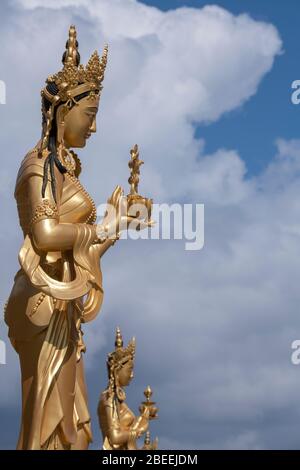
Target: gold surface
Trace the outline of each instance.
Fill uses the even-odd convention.
[[[158,409],[155,405],[155,402],[150,401],[152,394],[152,389],[148,386],[144,393],[146,399],[139,408],[140,414],[136,417],[126,403],[126,395],[123,387],[128,386],[133,376],[133,371],[135,351],[135,338],[131,340],[126,348],[123,347],[123,340],[119,327],[116,332],[115,350],[108,355],[107,364],[108,376],[109,380],[107,388],[101,394],[98,406],[98,417],[103,439],[103,450],[137,450],[138,446],[137,439],[146,433],[143,449],[157,449],[158,442],[157,438],[151,443],[148,427],[150,420],[157,418]]]
[[[63,73],[47,80],[57,82],[59,93],[54,95],[44,89],[44,94],[52,102],[49,111],[43,108],[44,122],[41,140],[26,155],[20,165],[15,187],[15,195],[20,225],[25,239],[19,253],[20,268],[14,278],[14,283],[5,308],[5,320],[9,328],[8,335],[20,359],[22,390],[22,417],[17,449],[87,449],[92,437],[82,354],[85,350],[82,335],[81,324],[93,320],[99,312],[103,300],[102,277],[100,262],[102,256],[118,237],[113,238],[115,227],[120,227],[122,216],[126,229],[133,218],[121,215],[120,206],[123,190],[118,185],[108,200],[116,210],[114,218],[103,218],[103,228],[111,238],[97,239],[96,210],[93,200],[78,179],[82,164],[70,147],[84,147],[89,136],[96,131],[96,115],[99,104],[99,94],[106,64],[107,47],[101,60],[94,53],[83,73],[76,61],[77,44],[75,27],[71,26],[64,59]],[[76,102],[76,95],[89,90],[88,94]],[[49,145],[55,128],[54,148]],[[152,226],[149,222],[142,227]]]
[[[131,158],[128,164],[131,173],[128,181],[130,185],[130,192],[127,196],[128,206],[128,210],[131,215],[130,208],[136,205],[137,212],[136,213],[136,217],[143,216],[145,215],[143,212],[138,210],[139,206],[146,208],[146,216],[145,219],[150,221],[151,215],[153,199],[146,198],[138,194],[138,188],[140,177],[140,166],[145,162],[139,159],[139,151],[138,146],[136,143],[130,151]]]

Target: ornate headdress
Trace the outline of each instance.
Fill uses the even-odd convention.
[[[123,341],[121,333],[119,326],[116,330],[115,349],[114,351],[108,354],[107,363],[109,369],[114,370],[120,368],[124,364],[130,360],[134,360],[135,352],[135,338],[133,337],[129,342],[127,347],[123,348]]]
[[[125,363],[126,363],[130,360],[134,360],[135,352],[135,338],[133,337],[129,342],[126,348],[123,347],[123,341],[121,333],[119,326],[116,330],[115,350],[107,355],[107,367],[109,379],[108,388],[108,393],[114,397],[113,401],[113,405],[119,414],[117,403],[116,405],[117,398],[120,401],[124,401],[126,397],[125,391],[120,387],[116,381],[116,377],[115,373],[119,371]]]
[[[42,98],[42,110],[44,118],[42,145],[42,149],[47,148],[54,114],[55,107],[61,102],[66,102],[66,108],[70,108],[75,101],[74,97],[88,92],[90,98],[98,99],[102,89],[102,83],[107,62],[108,46],[105,45],[101,60],[97,51],[93,52],[86,66],[80,65],[80,56],[78,50],[78,42],[76,38],[76,30],[73,24],[69,29],[69,38],[66,44],[66,50],[62,56],[63,69],[57,73],[48,77],[46,81],[46,85],[41,92]],[[51,104],[49,110],[45,109],[43,97]]]

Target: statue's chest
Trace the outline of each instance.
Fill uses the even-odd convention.
[[[59,217],[60,215],[60,222],[67,223],[95,223],[96,219],[96,208],[93,200],[77,178],[66,173],[63,188],[60,204]]]
[[[132,425],[133,421],[134,423],[135,416],[128,406],[123,402],[121,406],[120,407],[119,414],[120,412],[120,423],[122,428],[127,428]]]

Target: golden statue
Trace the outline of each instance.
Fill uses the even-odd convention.
[[[95,51],[85,67],[81,65],[75,27],[71,25],[65,51],[62,58],[63,68],[58,73],[49,77],[42,92],[42,137],[32,150],[27,153],[20,166],[16,181],[15,192],[20,223],[24,236],[24,242],[19,253],[20,270],[15,274],[13,287],[5,307],[5,320],[9,327],[9,337],[20,359],[22,383],[22,419],[17,449],[86,449],[92,439],[82,355],[85,349],[82,337],[81,324],[93,320],[99,312],[103,300],[102,277],[99,259],[120,236],[120,230],[127,229],[134,219],[123,211],[125,197],[121,187],[117,186],[108,201],[108,206],[116,208],[114,215],[105,215],[101,225],[96,223],[96,208],[94,202],[79,180],[81,165],[79,158],[70,148],[83,148],[87,138],[96,131],[96,118],[107,59],[108,49],[105,45],[101,59]],[[150,227],[153,222],[139,220],[138,229]]]
[[[146,433],[144,445],[141,449],[157,449],[158,440],[156,439],[151,443],[148,429],[149,421],[153,419],[157,418],[158,409],[151,400],[152,391],[149,385],[144,392],[146,399],[139,407],[140,415],[136,417],[127,405],[125,401],[126,397],[123,387],[128,385],[133,377],[133,372],[135,349],[135,338],[131,340],[126,348],[123,348],[123,340],[119,329],[117,327],[115,345],[115,350],[108,355],[107,362],[107,368],[109,381],[107,389],[103,391],[100,397],[98,408],[99,423],[103,438],[103,450],[137,450],[137,440],[142,434]]]

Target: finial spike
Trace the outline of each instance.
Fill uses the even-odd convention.
[[[117,327],[116,332],[115,347],[118,348],[122,348],[123,346],[123,340],[120,329],[121,328]]]
[[[67,41],[66,46],[66,50],[63,55],[62,61],[65,66],[68,65],[76,66],[76,68],[79,64],[80,58],[78,51],[78,42],[76,38],[76,29],[74,25],[71,25],[69,29],[69,38]]]

